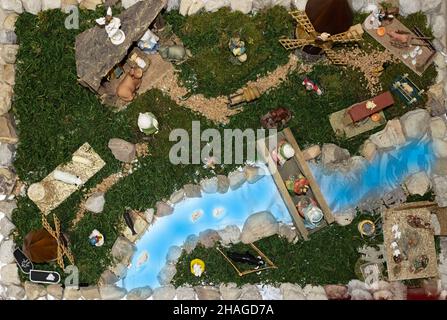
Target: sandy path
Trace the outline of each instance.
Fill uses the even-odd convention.
[[[221,96],[214,98],[207,98],[200,94],[192,95],[186,99],[181,99],[188,94],[188,90],[179,84],[178,74],[172,64],[162,60],[158,54],[151,57],[152,63],[150,68],[146,74],[159,76],[145,77],[139,93],[142,93],[153,88],[159,89],[166,94],[179,105],[188,108],[201,114],[212,121],[225,124],[229,122],[229,117],[242,111],[242,108],[236,109],[227,109],[227,96]],[[247,84],[257,86],[262,94],[271,89],[279,86],[286,79],[288,74],[299,67],[304,68],[295,55],[291,54],[287,63],[262,77],[260,77],[255,81],[250,82]]]

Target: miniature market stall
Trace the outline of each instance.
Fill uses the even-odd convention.
[[[76,191],[105,166],[105,162],[101,158],[91,147],[88,143],[84,143],[73,155],[72,160],[65,164],[60,165],[40,182],[32,184],[28,190],[28,196],[37,206],[43,214],[47,215],[51,211],[56,208],[73,193]]]
[[[386,119],[383,110],[393,105],[394,105],[394,99],[392,94],[388,91],[387,91],[371,99],[355,104],[348,108],[334,113],[330,117],[330,123],[335,133],[339,136],[345,136],[346,138],[350,138],[374,129],[386,123]]]
[[[386,210],[383,214],[383,226],[384,240],[389,281],[397,281],[413,279],[430,278],[438,276],[437,260],[434,237],[434,233],[430,220],[430,210],[423,207],[415,208],[405,207]]]
[[[430,42],[422,33],[419,29],[410,30],[396,18],[393,18],[389,23],[379,28],[370,27],[372,14],[365,21],[363,25],[364,29],[376,40],[397,57],[415,73],[420,76],[424,73],[434,60],[436,55],[436,51]],[[403,39],[402,35],[411,42],[407,43],[396,43],[396,39]]]
[[[330,209],[305,159],[303,154],[296,141],[290,129],[288,128],[278,133],[276,146],[269,145],[270,139],[258,140],[258,148],[262,153],[280,193],[299,232],[306,241],[309,235],[334,222],[334,218]],[[293,149],[288,159],[281,159],[281,149],[282,145]]]
[[[116,91],[122,80],[120,77],[125,74],[129,74],[130,70],[138,66],[142,69],[143,73],[147,71],[150,63],[148,56],[141,50],[137,47],[137,43],[143,36],[157,17],[166,4],[166,0],[145,0],[137,3],[126,10],[118,16],[121,21],[121,29],[125,35],[125,39],[123,43],[117,45],[112,43],[103,27],[96,26],[84,32],[77,36],[75,45],[78,80],[81,84],[99,95],[103,103],[120,108],[130,101],[124,101],[117,96]]]

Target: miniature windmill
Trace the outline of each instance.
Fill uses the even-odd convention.
[[[323,51],[331,62],[336,65],[344,65],[347,63],[342,58],[338,57],[332,48],[336,44],[343,44],[355,42],[362,40],[363,30],[361,25],[352,26],[348,31],[333,35],[325,32],[321,33],[317,32],[306,13],[303,11],[293,11],[289,13],[298,23],[295,33],[296,39],[282,38],[279,40],[283,47],[290,50],[311,46],[319,48]]]

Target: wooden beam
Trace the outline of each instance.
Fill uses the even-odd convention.
[[[309,166],[291,131],[290,128],[287,128],[282,131],[285,137],[295,150],[295,158],[297,161],[303,174],[308,180],[309,184],[320,207],[324,214],[326,221],[330,224],[334,222],[334,218],[330,209],[324,197],[318,184],[314,178]]]

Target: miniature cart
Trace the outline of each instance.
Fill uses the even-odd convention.
[[[418,88],[414,82],[409,79],[408,74],[404,74],[404,75],[396,79],[393,83],[391,88],[392,92],[396,94],[409,106],[413,105],[422,99],[422,95],[425,91]]]

